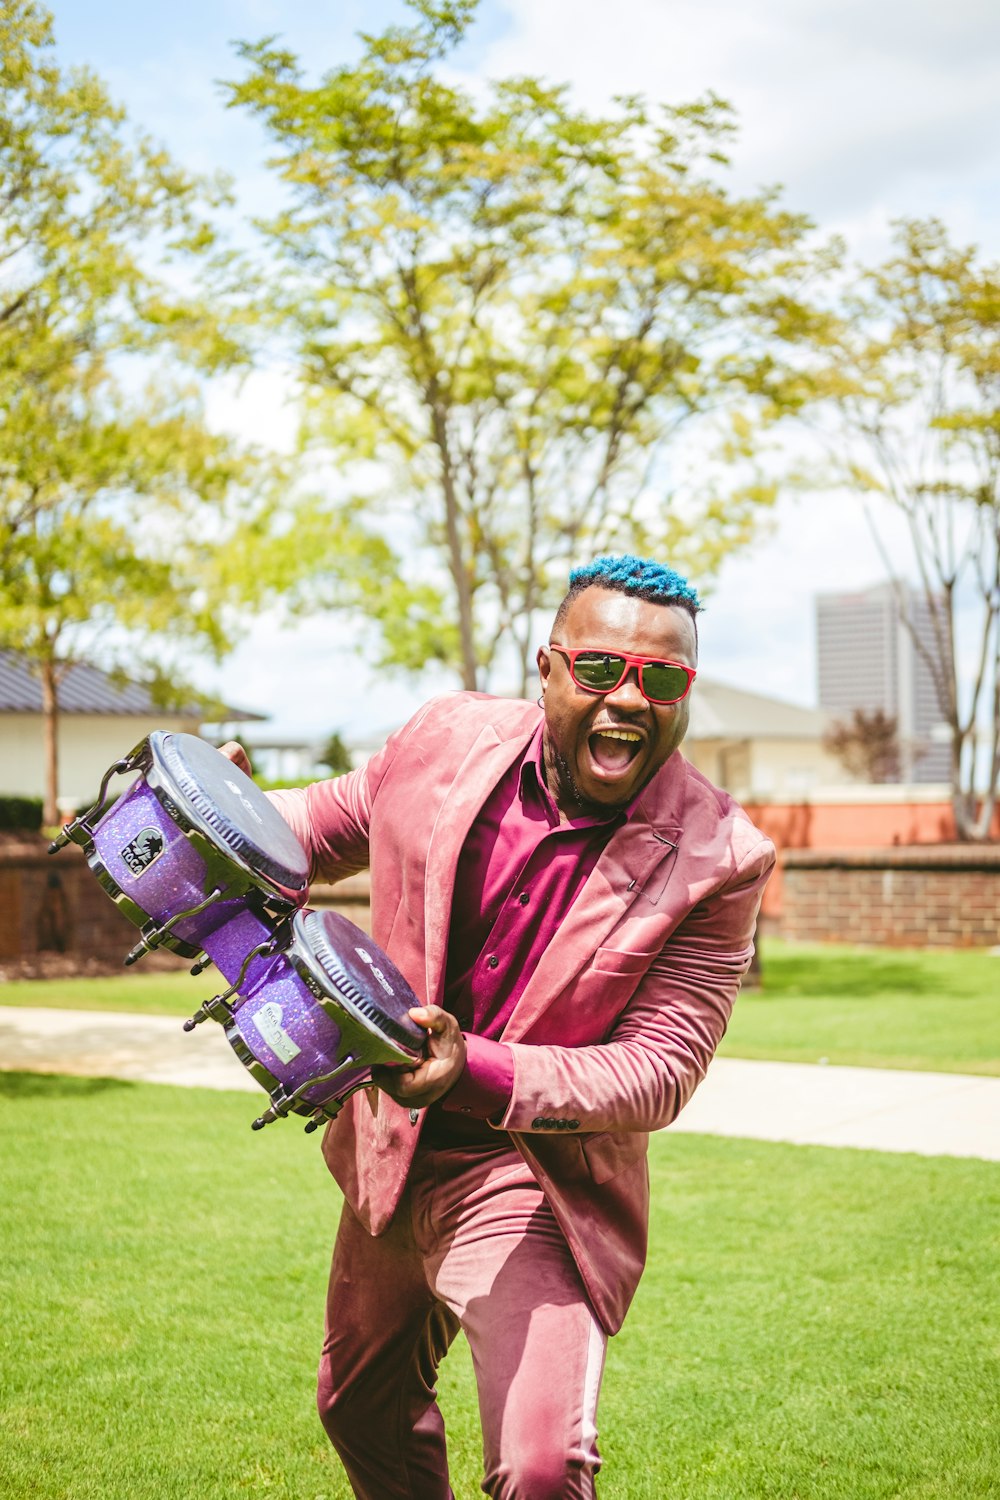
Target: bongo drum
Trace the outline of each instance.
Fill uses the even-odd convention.
[[[125,915],[142,930],[140,940],[124,960],[127,965],[159,945],[206,965],[205,938],[245,909],[287,918],[306,901],[309,873],[308,860],[301,844],[261,790],[223,754],[191,734],[155,731],[105,773],[96,805],[67,825],[49,848],[52,853],[73,841],[82,847],[92,872]],[[113,775],[139,771],[133,785],[109,808],[107,790]]]
[[[255,1130],[290,1113],[311,1117],[307,1132],[336,1115],[349,1095],[371,1083],[371,1067],[378,1064],[417,1065],[423,1056],[425,1033],[408,1015],[409,1008],[421,1003],[399,970],[362,930],[334,911],[297,911],[290,922],[276,924],[247,911],[205,937],[205,946],[219,970],[231,981],[229,989],[205,1002],[184,1026],[187,1031],[209,1017],[219,1022],[238,1058],[271,1097],[268,1109],[252,1123]]]

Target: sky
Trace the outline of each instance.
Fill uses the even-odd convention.
[[[823,232],[841,234],[857,259],[871,261],[887,250],[893,218],[939,216],[957,241],[977,244],[988,259],[1000,257],[1000,5],[985,0],[755,0],[564,0],[483,0],[475,30],[453,62],[470,86],[517,72],[568,84],[577,102],[598,110],[615,94],[637,92],[676,104],[713,91],[732,103],[740,126],[728,181],[734,193],[779,183],[786,207],[809,215]],[[231,42],[277,33],[316,72],[356,57],[358,30],[377,31],[408,16],[401,0],[202,0],[143,7],[120,0],[52,0],[59,61],[89,64],[141,126],[191,169],[232,173],[242,207],[265,212],[273,198],[264,138],[254,121],[224,107],[218,80],[239,76]],[[820,591],[851,591],[882,580],[885,569],[858,501],[844,494],[781,498],[768,536],[724,564],[700,619],[701,669],[707,676],[804,705],[816,704],[813,596]],[[289,629],[275,616],[255,620],[222,666],[192,661],[191,677],[231,703],[269,715],[268,733],[319,737],[336,729],[357,740],[394,728],[432,692],[455,684],[445,677],[378,679],[358,653],[356,674],[348,688],[332,675],[357,631],[326,615]],[[287,442],[292,423],[274,379],[263,376],[215,406],[215,415],[262,441]],[[885,532],[889,550],[909,572],[901,530],[888,521]]]

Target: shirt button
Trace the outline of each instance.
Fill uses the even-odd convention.
[[[529,902],[529,893],[526,891],[522,891],[518,897],[519,905],[526,906]]]
[[[487,957],[486,963],[488,968],[493,969],[497,968],[499,963],[499,959],[496,954],[492,954]]]

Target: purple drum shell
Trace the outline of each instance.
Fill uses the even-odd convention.
[[[314,995],[283,953],[267,958],[253,959],[240,993],[244,996],[234,1014],[234,1025],[256,1061],[266,1067],[288,1094],[336,1067],[342,1035],[333,1018]],[[371,1075],[367,1064],[338,1073],[336,1078],[303,1091],[302,1102],[320,1106]]]
[[[95,852],[123,894],[150,918],[160,923],[205,900],[212,888],[203,859],[168,814],[141,776],[96,825],[93,836]],[[227,922],[243,907],[243,900],[217,901],[202,913],[173,925],[172,934],[199,949],[205,936]],[[157,838],[163,846],[156,852]]]
[[[342,1031],[336,1017],[350,1014],[337,994],[336,976],[326,973],[314,943],[321,937],[337,942],[336,963],[350,989],[370,990],[373,982],[359,958],[349,961],[350,940],[357,938],[362,944],[369,969],[375,962],[369,950],[375,948],[379,964],[392,976],[401,991],[395,1002],[402,1007],[416,998],[393,964],[362,931],[333,913],[300,912],[290,919],[294,939],[292,950],[255,954],[254,949],[274,940],[277,924],[273,918],[245,906],[228,923],[205,938],[205,951],[238,994],[228,1002],[234,1012],[226,1033],[244,1065],[249,1066],[238,1040],[254,1062],[269,1072],[287,1095],[303,1088],[299,1103],[318,1108],[369,1082],[372,1060],[407,1061],[399,1041],[375,1031],[364,1044],[366,1061],[337,1073],[335,1078],[304,1087],[336,1068],[342,1048]],[[410,1045],[418,1056],[424,1038],[421,1029],[408,1020],[402,1031],[413,1031]],[[321,999],[295,966],[305,960],[312,984],[320,985]]]

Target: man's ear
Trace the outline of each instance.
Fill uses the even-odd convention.
[[[544,694],[548,678],[551,668],[551,658],[547,649],[543,646],[538,649],[536,657],[542,693]]]

